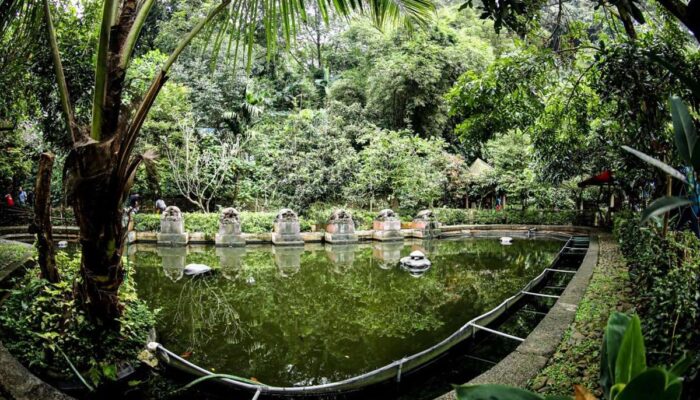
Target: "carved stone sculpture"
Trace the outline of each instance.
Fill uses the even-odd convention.
[[[354,243],[358,241],[358,237],[355,233],[355,228],[354,221],[351,214],[345,210],[339,209],[333,212],[327,222],[326,229],[324,235],[324,240],[329,243]]]
[[[401,233],[401,223],[398,215],[392,209],[381,210],[373,222],[373,227],[374,231],[373,236],[374,240],[387,241],[403,240],[403,236]]]
[[[276,245],[284,245],[303,246],[304,242],[300,234],[300,226],[298,216],[293,210],[285,208],[279,211],[274,222],[274,230],[272,236],[272,242]]]
[[[421,210],[412,221],[412,227],[414,230],[415,236],[422,238],[436,238],[441,235],[440,224],[437,220],[432,210]]]
[[[161,215],[160,224],[160,231],[157,236],[157,244],[161,246],[183,246],[187,245],[189,237],[187,232],[184,231],[184,222],[182,214],[179,208],[175,206],[168,206]]]
[[[221,210],[219,221],[219,230],[215,237],[215,242],[217,246],[230,247],[245,245],[245,241],[242,236],[241,232],[240,213],[235,208],[229,207]]]

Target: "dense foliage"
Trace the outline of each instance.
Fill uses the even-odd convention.
[[[687,352],[694,361],[688,388],[696,387],[691,382],[697,382],[700,367],[700,289],[697,284],[700,279],[700,241],[691,232],[673,232],[663,238],[658,228],[640,226],[639,216],[626,215],[616,218],[615,233],[620,243],[621,250],[629,264],[632,285],[650,351],[649,358],[655,362],[668,364]]]
[[[89,321],[73,297],[73,283],[78,277],[79,258],[59,253],[58,264],[63,281],[53,284],[39,278],[39,268],[30,269],[25,276],[18,278],[9,296],[0,309],[0,330],[5,338],[13,338],[2,342],[21,362],[43,376],[59,376],[66,380],[77,378],[76,371],[93,387],[104,381],[116,381],[118,370],[135,361],[139,353],[144,350],[149,333],[155,322],[155,315],[144,302],[138,299],[133,280],[127,280],[121,292],[126,311],[121,320],[120,331],[103,331]]]

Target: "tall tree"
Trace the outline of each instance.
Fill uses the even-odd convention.
[[[214,23],[220,23],[213,48],[218,48],[226,36],[235,46],[234,58],[238,58],[239,44],[243,43],[249,65],[256,30],[263,25],[268,48],[274,48],[279,34],[289,43],[299,26],[306,21],[306,4],[300,0],[221,0],[183,37],[153,78],[151,84],[140,100],[128,106],[123,101],[126,72],[138,38],[155,0],[104,0],[96,58],[91,122],[83,127],[75,118],[75,106],[72,102],[51,16],[51,0],[2,0],[0,19],[1,37],[5,37],[5,27],[17,27],[10,22],[15,18],[24,19],[44,34],[49,42],[64,118],[73,146],[65,162],[64,173],[67,201],[74,209],[79,228],[82,251],[80,279],[76,286],[76,294],[91,318],[99,325],[116,327],[122,310],[118,295],[125,274],[121,263],[127,230],[122,225],[122,205],[132,185],[138,165],[150,156],[132,154],[144,120],[168,77],[170,69],[179,56],[195,37]],[[425,24],[435,11],[431,0],[317,0],[316,4],[326,24],[332,11],[342,16],[357,12],[367,14],[378,26],[390,23]],[[36,14],[43,12],[44,25],[37,25]]]

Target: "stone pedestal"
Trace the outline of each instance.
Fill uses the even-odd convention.
[[[300,226],[297,214],[293,211],[289,209],[281,209],[277,216],[274,223],[274,230],[272,236],[272,243],[276,245],[297,246],[303,246],[304,242],[300,234]]]
[[[304,246],[285,246],[283,247],[274,247],[273,249],[274,259],[281,276],[286,277],[296,274],[300,270],[301,264],[301,257],[304,252]]]
[[[245,239],[242,237],[240,225],[240,215],[236,209],[232,208],[226,208],[221,211],[219,230],[215,237],[215,246],[228,247],[245,246]]]
[[[344,210],[337,210],[332,213],[326,225],[326,230],[324,234],[324,241],[330,243],[354,243],[358,242],[358,237],[355,233],[355,225],[350,213]]]
[[[401,233],[401,223],[399,217],[393,210],[385,209],[380,212],[373,222],[373,239],[381,241],[396,241],[403,240],[403,236]]]
[[[161,216],[161,229],[157,236],[157,244],[160,246],[186,246],[188,242],[188,234],[184,230],[184,221],[182,217],[182,214],[178,207],[172,206],[168,206]]]
[[[424,210],[419,212],[412,222],[412,228],[416,237],[428,239],[437,238],[441,235],[440,223],[436,219],[431,210]]]
[[[403,243],[396,241],[391,241],[387,242],[376,242],[372,244],[372,257],[379,261],[379,267],[383,269],[390,269],[397,265],[401,258],[401,251],[403,248]]]
[[[164,274],[173,281],[176,281],[182,278],[186,264],[187,248],[183,247],[167,248],[169,247],[162,247],[157,250],[158,254],[161,258],[162,266]]]

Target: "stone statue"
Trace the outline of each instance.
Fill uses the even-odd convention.
[[[432,210],[427,209],[419,212],[413,220],[412,223],[412,227],[416,236],[422,238],[435,238],[441,236],[440,224],[437,220]]]
[[[182,219],[182,213],[180,209],[176,206],[169,206],[168,205],[161,215],[161,221],[181,221]]]
[[[175,206],[168,206],[163,212],[160,219],[161,225],[161,229],[157,236],[157,241],[158,245],[183,246],[187,244],[189,238],[187,232],[184,231],[184,222],[182,214],[179,208]]]
[[[290,222],[297,221],[298,223],[298,216],[293,210],[286,208],[284,208],[279,211],[276,217],[275,223],[276,222]]]
[[[398,220],[398,216],[393,210],[389,209],[384,209],[379,212],[379,213],[375,220],[385,221],[392,220]]]
[[[401,222],[398,215],[392,209],[385,209],[381,210],[373,222],[373,230],[374,228],[373,239],[383,241],[401,240],[404,238],[401,232]]]
[[[293,210],[286,208],[280,210],[275,219],[274,226],[274,231],[272,234],[272,242],[276,245],[284,245],[303,246],[304,243],[300,233],[300,226],[298,216]]]
[[[241,246],[245,245],[245,240],[242,236],[240,225],[240,213],[235,208],[229,207],[221,210],[219,221],[219,230],[215,237],[215,242],[217,246],[233,247],[234,246]]]
[[[229,207],[221,210],[220,221],[220,225],[236,224],[240,224],[240,214],[235,208]]]
[[[333,212],[329,218],[327,223],[324,235],[324,240],[329,243],[353,243],[358,241],[358,237],[355,233],[355,227],[354,222],[350,213],[343,209],[338,209],[333,211]]]

